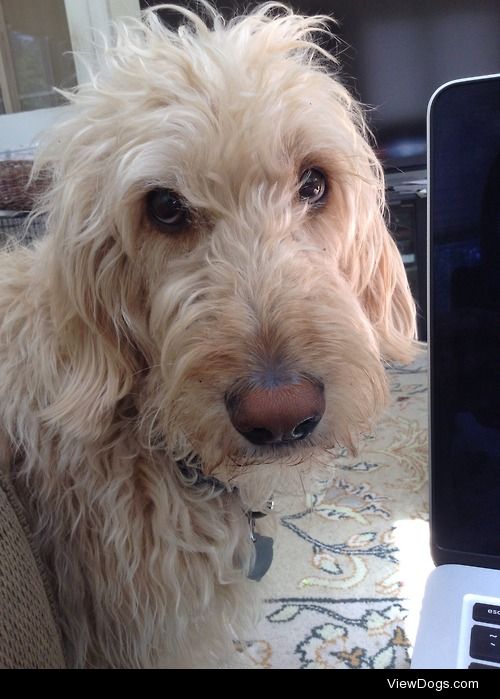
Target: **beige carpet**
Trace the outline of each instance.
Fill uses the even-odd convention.
[[[273,566],[263,582],[267,598],[264,609],[265,615],[255,637],[248,644],[250,663],[263,668],[408,668],[425,578],[432,568],[428,551],[427,454],[427,359],[425,353],[411,366],[388,369],[392,391],[392,403],[379,424],[376,433],[366,437],[356,459],[340,452],[333,481],[320,497],[315,498],[310,509],[304,499],[277,501],[279,511],[289,513],[280,517],[280,529]]]

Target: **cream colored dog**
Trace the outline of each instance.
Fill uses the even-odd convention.
[[[254,615],[254,583],[246,578],[255,561],[251,511],[262,510],[275,490],[324,461],[328,449],[339,444],[354,449],[359,433],[370,428],[387,399],[385,360],[409,360],[414,352],[415,312],[401,259],[384,223],[382,171],[368,141],[361,110],[335,76],[335,62],[311,40],[315,32],[324,31],[326,19],[297,16],[280,5],[266,4],[247,16],[228,23],[203,3],[206,20],[179,7],[184,22],[176,32],[164,27],[154,10],[117,28],[116,46],[107,50],[105,65],[92,82],[70,95],[73,113],[51,133],[39,157],[38,168],[51,174],[52,183],[38,210],[47,215],[47,235],[30,247],[11,246],[0,255],[0,417],[5,445],[3,458],[28,509],[43,556],[53,574],[69,664],[90,667],[150,667],[159,663],[195,665],[220,657]]]

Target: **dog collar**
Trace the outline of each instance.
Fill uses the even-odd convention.
[[[273,538],[259,534],[256,530],[256,520],[266,516],[274,509],[274,502],[271,498],[266,504],[266,511],[246,511],[245,513],[248,520],[250,538],[255,548],[255,559],[254,564],[247,577],[251,580],[259,582],[268,571],[272,563],[273,557]],[[227,491],[226,487],[221,481],[214,477],[210,476],[206,476],[195,466],[188,466],[183,460],[178,462],[181,474],[190,481],[190,485],[197,486],[204,485],[208,485],[212,487],[215,494],[219,495]],[[237,487],[230,492],[237,494]]]

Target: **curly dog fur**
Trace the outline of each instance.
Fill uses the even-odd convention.
[[[68,94],[72,111],[46,138],[35,166],[52,178],[36,214],[45,214],[48,234],[30,246],[9,245],[0,253],[0,371],[2,455],[25,502],[43,555],[53,575],[69,664],[90,667],[140,667],[205,664],[220,657],[255,617],[255,584],[246,578],[254,557],[246,512],[260,508],[273,492],[300,480],[327,460],[329,448],[341,445],[354,451],[359,434],[370,427],[388,399],[384,361],[411,359],[415,348],[415,310],[399,255],[384,222],[383,175],[371,146],[361,109],[337,78],[336,63],[312,38],[327,30],[327,17],[306,18],[271,2],[228,23],[204,1],[202,17],[177,6],[183,22],[176,31],[163,25],[155,11],[117,25],[114,45],[107,48],[104,65],[89,83]],[[228,395],[274,390],[274,382],[300,386],[324,385],[324,415],[314,431],[304,439],[280,445],[251,443],[229,416]],[[149,192],[174,192],[189,215],[180,228],[160,226],[148,207]],[[325,174],[326,191],[318,205],[300,195],[304,174],[312,170]],[[194,485],[195,468],[225,484],[223,493],[208,478]]]

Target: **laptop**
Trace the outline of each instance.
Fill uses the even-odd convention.
[[[430,371],[430,512],[431,552],[436,566],[427,583],[411,666],[415,668],[471,668],[500,669],[500,74],[449,82],[436,91],[428,106],[428,275],[429,285],[428,320]]]

